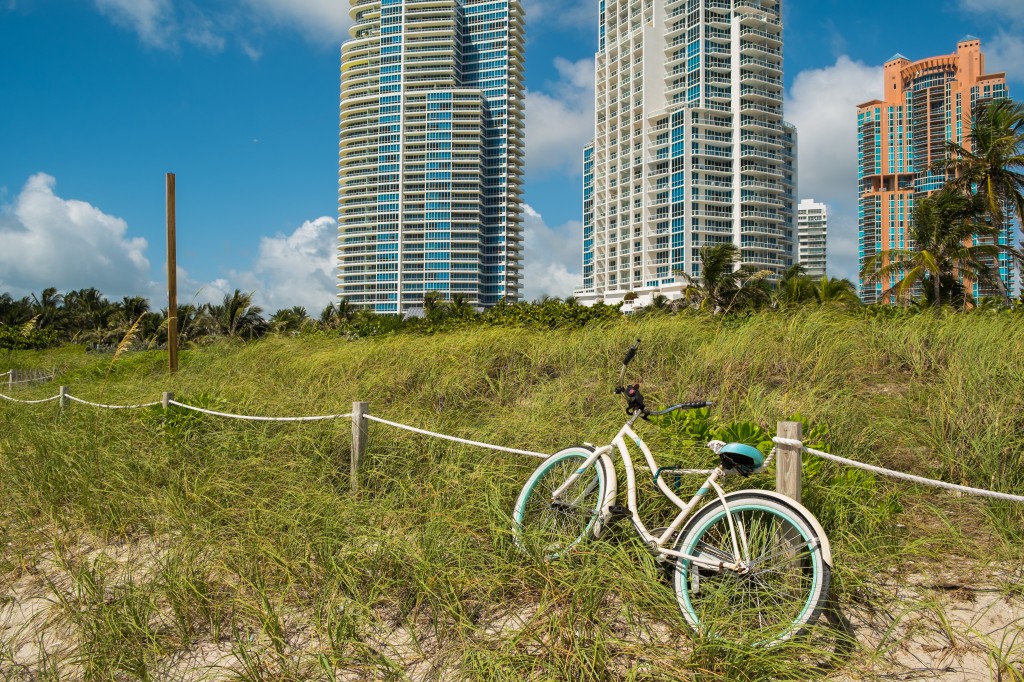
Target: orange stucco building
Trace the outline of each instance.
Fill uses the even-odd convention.
[[[862,269],[866,259],[879,252],[894,248],[913,248],[908,236],[915,201],[942,187],[948,178],[932,170],[932,164],[946,157],[946,141],[954,141],[969,148],[972,107],[979,101],[1009,97],[1004,73],[987,73],[979,38],[968,36],[959,41],[955,53],[912,62],[899,53],[884,64],[883,98],[858,105],[859,264]],[[861,277],[861,294],[866,303],[876,302],[894,282],[878,282],[865,286]],[[999,272],[1008,290],[1013,288],[1014,270],[1009,256],[1000,256]],[[1007,245],[1012,237],[1012,224],[1003,229]]]

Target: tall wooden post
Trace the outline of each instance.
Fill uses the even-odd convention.
[[[352,439],[350,473],[351,493],[358,493],[358,471],[365,452],[368,438],[368,422],[364,416],[368,411],[368,402],[353,402],[352,417]]]
[[[802,498],[801,484],[802,480],[802,446],[777,445],[777,491],[799,502]],[[798,422],[778,422],[778,432],[779,437],[802,441],[802,424]]]
[[[176,216],[175,175],[167,172],[166,179],[167,244],[168,311],[168,336],[169,370],[172,375],[178,371],[178,343],[177,310],[176,267]]]

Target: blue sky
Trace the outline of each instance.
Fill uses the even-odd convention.
[[[315,313],[332,300],[337,176],[339,47],[348,23],[348,2],[339,0],[0,0],[0,289],[20,296],[53,285],[61,291],[95,285],[111,297],[146,294],[159,306],[165,299],[164,175],[173,171],[177,176],[180,299],[214,300],[235,287],[254,292],[267,310],[302,304]],[[851,3],[841,0],[789,0],[785,3],[787,115],[800,131],[800,195],[829,203],[832,214],[830,274],[856,278],[854,105],[881,95],[881,64],[897,51],[913,59],[954,51],[956,40],[968,33],[981,36],[990,71],[1006,70],[1013,96],[1024,97],[1024,3],[1020,0],[916,0],[899,3]],[[596,0],[527,0],[526,297],[569,294],[578,283],[580,252],[580,149],[592,136]]]

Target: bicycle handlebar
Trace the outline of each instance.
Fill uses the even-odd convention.
[[[628,365],[634,358],[638,349],[640,343],[640,339],[637,339],[633,346],[629,348],[622,363],[624,367]]]
[[[714,405],[713,401],[696,401],[698,402],[684,403],[677,404],[658,411],[648,412],[646,416],[660,416],[681,409],[697,409]]]

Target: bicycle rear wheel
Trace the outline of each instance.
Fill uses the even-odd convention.
[[[539,466],[525,484],[515,504],[513,512],[513,536],[517,546],[528,553],[551,559],[562,556],[583,540],[592,536],[599,521],[602,503],[609,489],[610,479],[606,457],[599,457],[559,499],[554,499],[554,492],[574,474],[593,452],[585,447],[571,447],[555,453]]]
[[[770,646],[797,636],[818,618],[827,600],[831,570],[823,556],[821,539],[801,511],[779,500],[744,491],[726,496],[740,556],[736,555],[728,514],[721,501],[711,503],[691,519],[683,529],[676,550],[720,564],[717,570],[699,567],[692,560],[679,560],[674,577],[675,592],[684,617],[692,628],[703,635],[750,643],[756,646]],[[743,561],[747,570],[742,573],[721,566]]]

